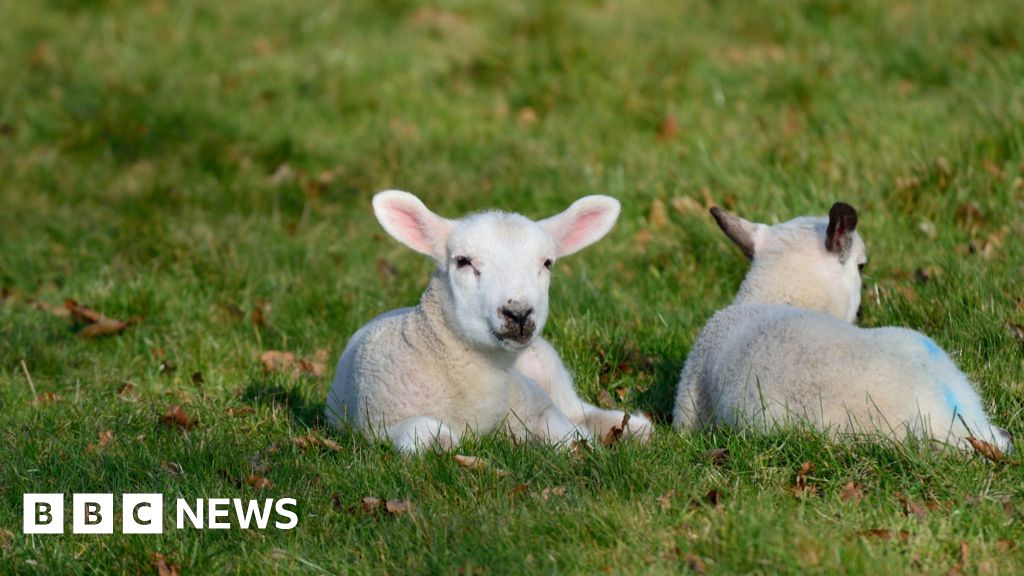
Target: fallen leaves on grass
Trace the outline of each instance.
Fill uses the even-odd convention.
[[[14,537],[14,533],[9,530],[0,528],[0,547],[4,550],[10,550],[11,547],[10,542]]]
[[[66,299],[65,305],[74,320],[87,325],[77,334],[83,338],[92,338],[107,335],[118,334],[130,326],[130,322],[110,318],[94,310],[79,304],[74,299]]]
[[[649,224],[656,229],[666,228],[670,223],[665,204],[661,199],[656,198],[652,201],[649,212],[648,219]]]
[[[791,490],[795,495],[799,497],[805,494],[811,495],[816,494],[818,490],[816,486],[809,485],[807,475],[814,471],[814,465],[810,462],[804,462],[796,477],[795,483]]]
[[[699,556],[691,552],[685,553],[684,559],[689,569],[698,574],[704,574],[706,569],[703,559]]]
[[[692,499],[690,503],[691,508],[695,509],[705,504],[709,505],[713,508],[717,508],[720,507],[722,498],[721,494],[717,488],[711,488],[701,499]]]
[[[603,408],[608,409],[613,409],[617,408],[617,404],[614,399],[614,398],[608,390],[601,389],[598,394],[598,405]]]
[[[728,449],[724,448],[718,448],[709,450],[704,453],[704,456],[710,460],[713,465],[722,465],[727,463],[730,458],[730,453]]]
[[[114,440],[114,433],[109,430],[105,431],[98,432],[98,442],[95,444],[90,443],[86,449],[86,453],[93,453],[110,445]]]
[[[160,417],[160,421],[163,425],[173,427],[175,426],[185,430],[191,430],[197,424],[197,420],[189,417],[182,406],[174,404],[170,406],[164,414]]]
[[[173,563],[163,554],[159,552],[155,552],[151,554],[150,559],[157,571],[158,576],[180,576],[180,569],[178,565]]]
[[[678,134],[679,130],[678,120],[676,118],[674,114],[669,113],[665,115],[659,127],[657,136],[659,140],[665,141],[673,138]]]
[[[37,407],[47,406],[60,401],[61,397],[60,395],[52,392],[45,392],[38,395],[32,400],[32,404]]]
[[[479,457],[457,454],[452,457],[456,463],[463,467],[471,470],[484,471],[488,470],[492,471],[498,476],[504,476],[509,475],[507,471],[497,467],[493,467],[484,459]]]
[[[310,431],[309,434],[292,438],[292,442],[304,452],[311,447],[321,447],[336,452],[341,450],[341,445],[330,439],[322,437]]]
[[[848,501],[858,502],[862,499],[863,493],[861,485],[858,483],[850,481],[840,489],[839,495],[841,502],[850,502]]]
[[[873,538],[886,541],[896,539],[905,542],[909,541],[910,536],[909,532],[902,530],[897,531],[897,530],[878,528],[858,532],[856,535],[865,538]]]
[[[117,393],[119,399],[124,401],[133,402],[137,401],[139,397],[138,387],[131,382],[126,381],[118,388]]]
[[[656,499],[659,505],[659,508],[663,511],[670,509],[672,501],[677,495],[677,491],[673,489],[661,495]]]
[[[326,374],[326,363],[328,356],[327,350],[319,349],[310,357],[300,358],[292,352],[272,350],[266,351],[260,354],[259,359],[265,370],[269,372],[285,373],[297,377],[307,374],[317,378],[322,377]]]
[[[257,490],[260,490],[273,487],[272,481],[265,477],[255,474],[249,474],[246,479],[246,483],[253,488]]]
[[[670,203],[677,213],[684,215],[698,214],[702,215],[706,213],[706,208],[699,202],[687,196],[678,196],[671,199]]]
[[[601,441],[603,447],[610,447],[621,441],[625,431],[628,427],[628,422],[631,416],[625,412],[619,425],[613,426],[602,436]]]
[[[389,514],[396,515],[408,513],[412,510],[412,503],[408,500],[389,499],[385,504],[385,509]]]
[[[164,471],[164,472],[173,477],[181,477],[184,473],[181,465],[175,462],[171,461],[161,461],[161,467]]]
[[[555,486],[553,487],[547,487],[543,489],[540,493],[540,497],[543,501],[547,501],[555,497],[563,497],[566,493],[566,486]]]
[[[250,316],[250,320],[253,326],[260,327],[265,326],[267,318],[272,310],[272,305],[269,301],[258,299],[253,304]]]
[[[940,508],[939,502],[933,500],[929,500],[924,502],[918,502],[906,497],[901,493],[897,492],[895,496],[901,504],[902,513],[906,516],[912,515],[922,522],[928,511],[934,511]]]
[[[996,446],[992,444],[974,437],[967,437],[967,441],[971,445],[973,449],[985,458],[993,462],[1002,462],[1005,458],[1005,456],[1001,450]]]

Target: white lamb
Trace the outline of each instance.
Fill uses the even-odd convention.
[[[391,311],[377,317],[354,334],[339,361],[326,409],[329,421],[340,428],[346,424],[372,436],[386,436],[401,452],[417,452],[435,443],[447,449],[468,432],[481,433],[503,425],[514,438],[534,437],[563,446],[575,439],[599,436],[622,424],[624,413],[599,409],[578,398],[570,376],[553,347],[540,336],[548,315],[548,290],[552,266],[556,258],[574,253],[598,240],[610,231],[621,209],[617,200],[604,196],[588,196],[577,201],[562,213],[536,223],[519,214],[490,211],[450,221],[433,213],[415,196],[402,191],[385,191],[373,197],[374,213],[385,230],[403,244],[436,260],[437,267],[418,306]],[[624,434],[646,440],[654,427],[648,419],[636,413],[629,418]]]
[[[979,397],[967,378],[932,340],[917,331],[892,327],[865,329],[853,325],[859,309],[862,270],[866,262],[865,245],[855,230],[858,216],[849,204],[835,203],[828,218],[804,217],[773,226],[753,223],[713,207],[712,213],[723,231],[753,262],[732,304],[714,315],[702,330],[685,363],[677,392],[673,421],[677,428],[694,428],[722,424],[763,429],[790,423],[806,422],[834,433],[880,433],[900,440],[909,433],[963,446],[971,435],[1008,451],[1013,445],[1010,433],[990,423]]]

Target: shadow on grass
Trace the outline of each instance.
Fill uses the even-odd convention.
[[[308,429],[318,429],[326,427],[326,421],[324,417],[324,401],[315,380],[303,376],[296,378],[281,374],[271,373],[254,368],[249,375],[247,384],[241,396],[242,401],[250,404],[277,407],[287,412],[296,424]]]

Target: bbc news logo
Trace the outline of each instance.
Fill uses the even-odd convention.
[[[292,498],[251,500],[221,498],[197,499],[193,502],[178,497],[175,503],[175,525],[179,531],[188,527],[198,529],[230,529],[232,514],[241,529],[265,529],[272,524],[276,529],[289,530],[297,526],[296,500]],[[114,495],[107,493],[72,494],[72,534],[113,534],[115,517]],[[164,529],[164,507],[163,494],[122,494],[120,532],[127,534],[162,534]],[[23,534],[63,534],[65,529],[64,503],[66,495],[59,493],[28,493],[23,495]]]

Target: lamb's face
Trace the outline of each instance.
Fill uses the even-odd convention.
[[[772,226],[749,222],[714,208],[713,213],[724,231],[752,260],[751,268],[737,296],[737,301],[752,301],[785,304],[826,313],[849,322],[855,321],[858,314],[862,284],[861,273],[866,263],[865,244],[855,230],[857,219],[855,209],[841,202],[833,206],[828,218],[802,217]]]
[[[526,348],[543,329],[548,313],[548,291],[552,266],[557,255],[555,242],[541,226],[517,214],[492,212],[472,216],[457,222],[448,241],[445,271],[454,306],[449,317],[462,338],[480,347],[499,347],[507,349]]]
[[[514,351],[528,347],[542,330],[548,316],[548,291],[551,267],[556,258],[576,252],[603,237],[613,226],[620,209],[618,201],[607,196],[587,196],[577,201],[561,214],[536,222],[517,214],[489,212],[474,215],[458,220],[449,220],[432,213],[413,194],[397,191],[385,191],[374,196],[374,211],[385,230],[411,248],[434,258],[444,278],[450,305],[444,312],[449,325],[462,340],[473,347]]]

